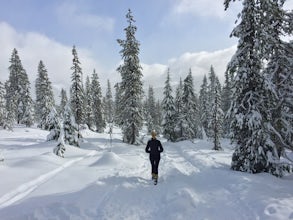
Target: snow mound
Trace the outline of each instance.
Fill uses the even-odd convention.
[[[123,159],[116,154],[112,152],[104,152],[100,158],[90,166],[109,166],[114,165],[112,166],[117,166],[117,165],[125,163],[124,159]]]

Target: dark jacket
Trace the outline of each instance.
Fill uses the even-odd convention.
[[[164,150],[160,141],[156,139],[153,138],[149,140],[145,149],[146,153],[150,153],[150,156],[160,157],[160,153]]]

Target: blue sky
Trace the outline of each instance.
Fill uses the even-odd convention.
[[[140,59],[143,67],[144,79],[145,84],[157,87],[164,83],[166,75],[166,69],[170,66],[171,76],[174,84],[187,75],[189,68],[191,68],[197,84],[201,83],[202,76],[208,73],[209,67],[213,65],[217,74],[222,78],[227,63],[235,51],[237,40],[229,37],[241,7],[240,3],[233,3],[228,11],[224,11],[223,0],[74,0],[51,0],[47,1],[33,0],[0,0],[0,47],[3,48],[0,57],[0,80],[4,82],[8,77],[9,60],[13,48],[17,48],[24,67],[27,71],[31,80],[35,80],[38,61],[43,60],[50,77],[57,89],[68,86],[70,82],[71,51],[72,45],[76,45],[84,75],[90,75],[95,67],[99,75],[102,84],[108,79],[119,82],[119,76],[115,70],[118,66],[121,59],[119,52],[121,49],[116,40],[125,38],[124,29],[127,25],[125,16],[129,7],[132,11],[138,30],[136,34],[137,40],[141,43],[140,50]],[[293,0],[289,0],[291,7]]]

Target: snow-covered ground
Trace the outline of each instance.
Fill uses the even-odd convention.
[[[45,142],[48,131],[43,131],[36,128],[20,128],[15,128],[13,132],[0,130],[0,159],[4,156],[4,161],[0,163],[0,220],[17,219],[21,220],[30,219],[71,219],[107,219],[112,220],[119,219],[151,219],[214,220],[270,219],[275,220],[293,219],[293,174],[280,179],[268,174],[252,174],[230,171],[232,147],[226,139],[221,142],[225,151],[216,152],[212,150],[212,143],[204,140],[198,140],[193,143],[189,141],[174,143],[167,142],[161,138],[165,151],[162,155],[159,171],[159,183],[155,187],[150,180],[150,164],[147,155],[144,151],[145,145],[133,146],[122,143],[120,131],[115,128],[111,144],[109,134],[98,134],[87,130],[83,131],[84,140],[80,149],[68,145],[63,159],[51,153],[57,142]],[[148,141],[146,136],[144,142]]]

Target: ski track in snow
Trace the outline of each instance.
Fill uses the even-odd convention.
[[[23,184],[18,187],[14,190],[4,195],[0,198],[0,209],[9,206],[18,201],[22,199],[32,192],[41,185],[45,183],[46,182],[65,169],[80,161],[85,159],[96,155],[98,151],[91,151],[91,152],[84,156],[69,161],[65,163],[59,167],[51,171],[41,175],[33,180]]]

